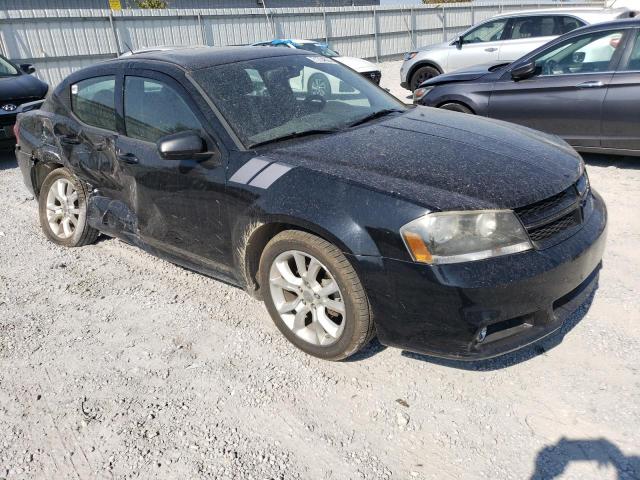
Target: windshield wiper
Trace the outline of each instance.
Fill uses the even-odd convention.
[[[282,136],[259,142],[250,145],[249,148],[251,148],[290,139],[319,134],[328,134],[335,133],[339,130],[335,129],[312,129],[299,132],[293,132]]]
[[[348,127],[352,127],[357,126],[372,120],[378,118],[388,115],[392,113],[401,113],[404,111],[400,109],[383,109],[368,115],[348,125]]]

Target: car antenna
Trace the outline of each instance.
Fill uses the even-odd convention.
[[[125,41],[126,42],[123,42],[125,46],[133,56],[134,52],[133,51],[129,44]]]

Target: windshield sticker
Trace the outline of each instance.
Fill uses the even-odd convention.
[[[306,57],[315,63],[325,63],[332,64],[336,62],[331,59],[323,56],[314,56],[310,57]]]
[[[78,86],[79,85],[75,84],[71,86],[71,94],[75,95],[76,94],[78,93]]]

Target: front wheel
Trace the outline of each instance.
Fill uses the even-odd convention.
[[[450,102],[442,105],[439,108],[446,110],[454,111],[462,113],[471,114],[473,114],[473,111],[471,109],[464,105],[459,103]]]
[[[336,246],[310,233],[298,231],[285,231],[275,236],[266,246],[260,262],[260,285],[266,306],[276,326],[290,342],[308,354],[327,360],[341,360],[354,354],[368,343],[374,335],[374,328],[367,297],[357,274],[348,260]]]
[[[410,84],[410,88],[412,92],[414,91],[425,81],[440,75],[440,72],[436,68],[429,66],[425,66],[417,69],[413,74],[411,78]]]
[[[39,214],[41,226],[48,239],[57,244],[69,247],[83,246],[94,242],[100,233],[87,224],[87,191],[83,184],[66,168],[58,168],[47,175],[40,190],[39,201]]]

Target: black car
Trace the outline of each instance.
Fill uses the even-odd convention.
[[[62,82],[40,109],[19,116],[17,155],[26,185],[37,195],[42,230],[52,242],[71,247],[92,243],[101,231],[173,262],[237,286],[264,300],[276,325],[291,342],[312,355],[337,361],[354,354],[376,334],[381,343],[452,358],[484,358],[522,347],[558,329],[566,317],[594,290],[605,242],[606,210],[601,197],[590,188],[582,159],[562,140],[519,127],[444,111],[407,107],[355,72],[327,58],[299,50],[239,47],[190,49],[145,54],[109,61],[78,71]],[[352,88],[352,95],[328,100],[295,87],[305,67],[318,69]]]
[[[414,97],[416,103],[509,121],[558,135],[580,151],[632,155],[640,155],[640,49],[640,18],[593,25],[575,30],[549,43],[509,65],[482,66],[439,76],[422,84]]]
[[[25,105],[42,99],[46,96],[48,89],[47,84],[32,76],[35,68],[29,64],[16,65],[4,57],[0,55],[0,148],[10,146],[14,143],[13,128],[17,113],[23,110]]]

